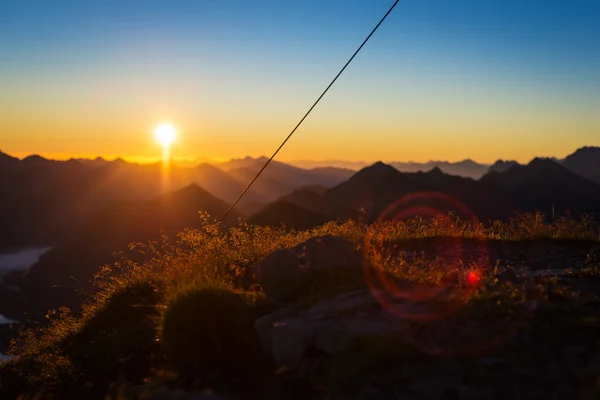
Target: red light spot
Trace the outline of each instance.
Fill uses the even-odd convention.
[[[467,282],[471,285],[478,285],[481,279],[480,273],[477,271],[470,271],[467,275]]]

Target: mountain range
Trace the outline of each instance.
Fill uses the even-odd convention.
[[[91,290],[89,282],[100,265],[110,262],[113,252],[123,248],[130,242],[157,239],[162,231],[172,236],[185,227],[198,227],[201,222],[197,211],[205,211],[220,218],[267,159],[244,158],[217,164],[202,163],[191,167],[169,165],[168,174],[162,164],[138,165],[119,160],[107,161],[103,159],[56,161],[33,155],[21,160],[0,152],[0,248],[12,246],[54,246],[25,277],[16,274],[6,277],[4,287],[17,285],[22,289],[9,299],[0,285],[0,313],[19,320],[25,311],[33,318],[41,318],[47,309],[64,305],[76,308],[82,299],[72,284],[78,282],[77,290]],[[243,216],[254,225],[285,225],[290,228],[307,229],[331,220],[360,219],[371,222],[379,218],[406,218],[417,215],[456,212],[464,218],[476,217],[484,220],[510,217],[514,212],[538,210],[548,213],[600,213],[600,148],[584,147],[562,160],[536,158],[525,166],[512,161],[497,161],[478,179],[462,176],[478,168],[472,160],[452,165],[456,174],[446,173],[451,162],[422,171],[417,168],[410,172],[401,172],[398,165],[379,162],[358,170],[325,166],[308,169],[273,161],[224,223],[228,226]]]
[[[401,172],[427,172],[437,167],[447,174],[478,179],[487,173],[494,170],[501,172],[519,163],[513,160],[498,160],[492,164],[479,163],[469,159],[456,162],[430,160],[426,162],[400,161],[391,161],[385,162]],[[598,152],[597,147],[583,147],[564,159],[549,158],[564,165],[575,172],[583,175],[596,182],[600,182],[600,172],[598,172],[597,157]],[[305,160],[296,160],[288,162],[288,164],[303,169],[335,168],[336,169],[357,171],[370,165],[370,163],[363,161],[334,160],[321,161]],[[258,160],[262,162],[267,160],[265,156],[258,159],[248,157],[241,159],[235,159],[225,162],[215,164],[226,171],[241,166],[249,166]],[[178,163],[179,165],[194,166],[206,161],[188,162]]]

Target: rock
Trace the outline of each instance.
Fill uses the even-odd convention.
[[[294,300],[309,289],[311,282],[311,271],[302,265],[300,260],[292,250],[285,249],[274,252],[261,261],[253,265],[251,268],[268,297],[275,301],[284,301]]]
[[[291,302],[309,293],[315,282],[319,273],[328,272],[338,272],[348,270],[359,270],[362,265],[362,259],[359,252],[355,251],[353,242],[345,238],[328,235],[320,237],[314,237],[292,248],[279,250],[271,254],[251,267],[263,289],[270,299],[277,302]]]
[[[353,242],[345,238],[328,235],[324,236],[311,238],[305,242],[300,244],[294,248],[295,253],[301,251],[301,255],[305,262],[304,264],[314,271],[327,271],[339,269],[344,269],[360,267],[362,264],[362,259],[355,250],[355,246]]]
[[[389,333],[395,330],[393,324],[389,320],[381,319],[378,315],[368,319],[348,317],[322,325],[317,331],[314,338],[314,342],[315,348],[329,354],[333,354],[341,352],[347,349],[353,342],[366,335],[380,335]]]
[[[254,328],[263,347],[271,354],[273,353],[273,337],[272,332],[275,324],[285,319],[292,317],[295,313],[292,308],[287,308],[285,309],[279,310],[271,314],[262,317],[256,320],[254,324]]]
[[[307,309],[295,312],[289,308],[261,318],[255,322],[255,328],[265,349],[270,352],[277,363],[295,366],[300,364],[310,350],[316,351],[324,354],[332,354],[343,352],[355,341],[366,335],[397,335],[404,330],[404,324],[383,310],[368,290],[363,290],[340,295],[333,299],[322,301]]]
[[[320,327],[326,323],[322,321],[298,318],[288,319],[275,323],[272,330],[272,355],[274,359],[278,364],[282,364],[296,366],[302,361],[308,350],[313,345],[315,336]]]

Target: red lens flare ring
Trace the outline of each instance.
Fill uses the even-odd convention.
[[[488,335],[474,328],[473,333],[476,337],[465,344],[446,343],[453,334],[446,332],[443,325],[468,304],[485,278],[489,264],[489,256],[485,235],[465,242],[457,219],[450,216],[451,211],[462,221],[478,222],[478,218],[467,206],[447,194],[436,192],[420,192],[405,196],[385,208],[367,233],[364,244],[364,276],[372,294],[386,311],[401,319],[429,326],[427,330],[408,335],[408,340],[428,353],[438,355],[478,355],[502,344],[517,331],[531,313],[533,301],[523,305],[521,312],[516,313],[513,320],[500,327],[499,331]],[[400,256],[391,250],[378,229],[392,222],[410,221],[416,217],[428,220],[427,224],[438,224],[444,235],[419,241],[426,242],[437,257],[441,257],[441,262],[435,263],[436,271],[441,277],[437,283],[422,284],[399,279],[386,270],[388,261]]]
[[[477,221],[476,215],[467,207],[451,196],[436,192],[422,192],[403,197],[389,206],[382,212],[365,239],[364,275],[373,295],[385,310],[396,317],[412,322],[407,330],[406,340],[432,355],[457,356],[479,356],[501,345],[514,335],[532,315],[537,305],[536,298],[522,303],[506,319],[499,320],[494,324],[460,312],[472,299],[474,293],[484,280],[489,264],[489,256],[484,234],[477,240],[463,241],[456,219],[451,218],[447,212],[452,211],[463,221]],[[435,266],[441,269],[442,278],[435,284],[415,284],[397,279],[386,271],[385,238],[379,235],[378,227],[385,226],[385,221],[405,221],[415,217],[435,219],[428,223],[440,223],[447,236],[434,239],[433,253],[445,255],[442,263]],[[472,266],[464,269],[465,263]],[[448,257],[447,248],[452,249]]]
[[[427,320],[441,318],[459,309],[468,302],[481,280],[488,263],[487,249],[484,241],[477,241],[475,266],[470,269],[464,268],[465,260],[460,232],[455,220],[448,215],[449,211],[454,211],[462,220],[477,220],[475,214],[469,209],[457,200],[445,194],[437,192],[419,192],[403,197],[390,205],[382,212],[371,230],[367,233],[364,245],[365,253],[364,271],[366,281],[373,294],[385,309],[400,318],[414,320]],[[387,250],[383,239],[377,240],[378,228],[387,221],[405,221],[415,217],[435,219],[435,223],[439,223],[445,231],[446,235],[433,239],[435,255],[443,255],[442,262],[436,262],[437,272],[442,278],[435,284],[415,284],[395,279],[386,270],[385,260],[384,254]],[[430,245],[432,240],[427,240]]]

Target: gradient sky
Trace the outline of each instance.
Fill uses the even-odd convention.
[[[57,158],[106,156],[141,161],[160,158],[160,151],[152,136],[152,128],[165,119],[173,122],[180,132],[178,144],[173,149],[174,157],[220,159],[271,154],[393,2],[389,0],[207,0],[167,1],[145,0],[0,0],[0,150],[19,157],[34,153]],[[499,158],[528,161],[535,156],[563,156],[584,145],[600,145],[600,2],[596,0],[401,0],[397,8],[280,154],[278,160],[308,159],[387,160],[472,159],[487,163]]]

